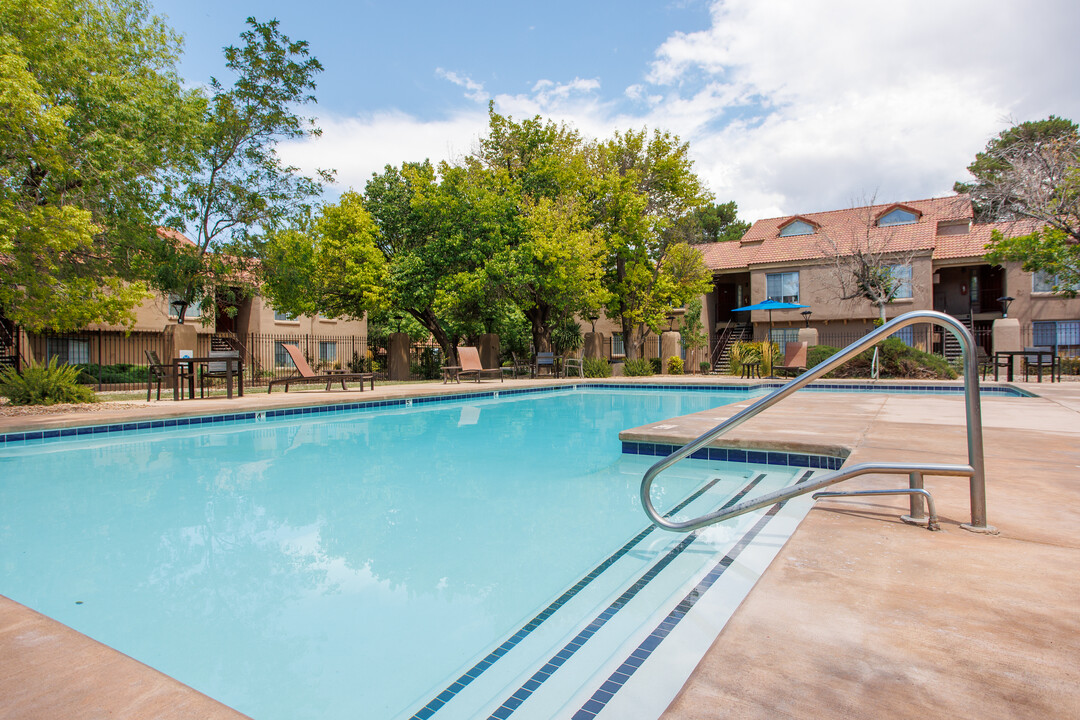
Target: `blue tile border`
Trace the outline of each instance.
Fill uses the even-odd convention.
[[[135,433],[156,429],[228,422],[249,422],[306,415],[362,411],[384,408],[394,408],[533,394],[568,393],[584,389],[685,392],[744,393],[750,395],[759,390],[769,390],[781,387],[783,383],[737,384],[639,384],[583,381],[577,384],[511,389],[497,389],[376,401],[368,401],[202,416],[139,421],[59,429],[59,436],[52,430],[37,430],[0,434],[0,446],[12,443],[32,441],[59,441],[72,436],[120,432]],[[963,386],[927,385],[885,385],[866,383],[812,383],[803,390],[831,392],[861,392],[915,394],[963,394]],[[982,394],[1012,397],[1036,397],[1032,393],[1010,386],[981,386]],[[642,454],[669,454],[665,453],[637,453]]]
[[[846,458],[842,456],[819,455],[802,452],[792,452],[735,448],[709,447],[698,450],[689,457],[693,459],[703,459],[713,461],[721,461],[836,470],[841,467]],[[622,453],[633,455],[645,455],[665,457],[679,449],[682,445],[629,441],[622,441]]]

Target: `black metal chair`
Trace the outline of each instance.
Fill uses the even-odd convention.
[[[202,364],[200,371],[199,381],[200,385],[200,398],[205,397],[205,389],[209,383],[216,379],[226,379],[228,374],[227,360],[231,359],[236,361],[231,374],[238,380],[238,395],[243,396],[243,375],[239,352],[235,350],[210,350],[208,357],[220,357],[224,360]]]
[[[148,374],[147,403],[151,400],[152,387],[156,382],[157,392],[156,400],[160,401],[161,380],[175,376],[175,382],[180,383],[191,377],[191,370],[185,366],[178,369],[176,365],[162,363],[156,350],[143,350],[148,362]]]
[[[1049,346],[1033,346],[1024,348],[1024,370],[1025,382],[1028,381],[1029,373],[1034,371],[1038,373],[1041,380],[1042,369],[1049,369],[1051,383],[1054,379],[1054,372],[1057,365],[1056,359],[1053,354],[1053,348]]]

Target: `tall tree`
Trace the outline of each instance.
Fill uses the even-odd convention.
[[[490,175],[496,192],[513,200],[516,210],[504,229],[501,243],[485,266],[485,272],[495,296],[507,298],[520,308],[530,324],[534,347],[539,351],[551,350],[551,330],[577,313],[603,305],[606,294],[601,284],[604,241],[592,222],[590,199],[595,186],[586,159],[584,142],[575,130],[536,117],[519,122],[489,110],[489,134],[481,140],[477,158]]]
[[[229,89],[216,78],[210,78],[210,97],[204,114],[194,164],[176,179],[184,187],[174,197],[177,212],[172,224],[195,229],[194,247],[179,243],[162,244],[155,284],[189,302],[210,295],[221,286],[244,286],[250,272],[243,247],[253,231],[269,230],[283,225],[292,214],[305,212],[308,202],[322,191],[321,182],[332,179],[330,172],[322,171],[313,179],[282,163],[275,150],[279,142],[321,134],[313,119],[297,115],[297,107],[314,102],[315,76],[323,69],[304,41],[295,41],[280,32],[278,20],[262,23],[249,16],[246,29],[241,35],[242,45],[225,47],[226,68],[237,76]],[[227,241],[232,241],[231,252],[214,252],[225,247]]]
[[[656,131],[650,136],[644,131],[617,133],[614,138],[596,147],[592,163],[599,178],[595,209],[598,227],[608,244],[604,282],[610,298],[606,305],[606,314],[621,321],[627,358],[639,358],[647,331],[657,332],[669,312],[694,297],[708,291],[711,279],[699,251],[678,240],[670,230],[678,222],[710,199],[692,168],[687,145],[669,133]]]
[[[992,263],[1020,261],[1026,271],[1045,271],[1055,278],[1055,286],[1062,294],[1075,295],[1080,285],[1080,128],[1070,120],[1052,116],[1045,120],[1021,123],[1004,131],[991,140],[968,168],[977,182],[955,184],[956,191],[970,193],[981,218],[985,220],[1030,219],[1042,226],[1032,233],[1009,237],[999,231],[994,232],[987,258]]]
[[[184,164],[202,105],[197,92],[183,90],[175,70],[181,41],[159,18],[151,16],[144,0],[6,0],[0,9],[0,313],[32,329],[72,330],[94,321],[133,322],[131,308],[147,295],[145,282],[152,266],[151,251],[160,241],[153,230],[162,219],[162,208],[173,188],[174,172]]]
[[[680,241],[692,244],[739,241],[750,227],[750,222],[737,220],[737,204],[734,200],[726,203],[709,204],[694,210],[677,223],[673,230]]]

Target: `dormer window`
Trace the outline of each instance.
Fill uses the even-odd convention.
[[[786,237],[807,235],[811,235],[815,233],[816,229],[814,225],[804,220],[795,219],[782,226],[779,232],[779,237]]]
[[[911,224],[917,223],[919,219],[919,214],[915,211],[902,207],[894,207],[883,214],[878,218],[877,225],[881,227]]]

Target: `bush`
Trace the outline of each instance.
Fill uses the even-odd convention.
[[[680,375],[684,374],[684,367],[682,359],[677,356],[673,356],[668,359],[667,366],[668,374],[675,375]]]
[[[708,374],[711,369],[709,361],[703,361],[699,363],[699,368],[702,375]]]
[[[932,379],[956,379],[957,373],[944,358],[912,348],[897,338],[889,338],[879,344],[880,378]],[[867,378],[871,376],[871,367],[873,355],[873,348],[869,348],[823,377],[828,378]],[[808,348],[807,362],[810,367],[814,367],[838,352],[839,348],[821,345]]]
[[[1059,357],[1061,375],[1080,375],[1080,357]]]
[[[144,365],[135,365],[127,363],[118,363],[110,365],[82,364],[71,365],[79,370],[78,382],[84,384],[134,384],[147,382],[148,376],[148,367]]]
[[[81,403],[96,402],[96,397],[93,391],[84,385],[79,384],[78,379],[80,371],[78,367],[66,365],[57,366],[57,358],[53,357],[47,365],[30,364],[20,376],[12,367],[0,372],[0,394],[7,397],[12,405],[52,405],[58,403]]]
[[[624,363],[624,375],[629,376],[638,377],[651,376],[655,374],[651,360],[640,358],[636,359],[627,359]]]
[[[660,358],[650,358],[649,360],[652,370],[652,374],[658,374],[662,372],[662,362]]]
[[[586,378],[604,378],[611,377],[612,373],[612,368],[610,362],[605,358],[585,358],[583,364],[583,373]]]

